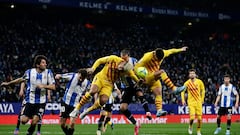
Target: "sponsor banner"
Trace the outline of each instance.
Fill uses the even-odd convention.
[[[168,8],[156,7],[147,6],[139,5],[124,3],[101,2],[75,0],[12,0],[12,2],[20,3],[41,4],[58,6],[62,6],[79,8],[94,9],[101,10],[114,11],[129,12],[138,13],[155,14],[162,15],[175,16],[179,16],[197,18],[215,19],[218,20],[237,20],[240,18],[238,14],[234,13],[222,13],[212,12],[198,11],[185,10]],[[2,0],[7,2],[10,0]]]
[[[21,107],[21,103],[0,103],[0,115],[3,114],[9,115],[15,114],[19,114]],[[189,109],[187,106],[183,106],[176,104],[167,104],[163,105],[163,107],[164,111],[165,110],[170,114],[189,114]],[[59,114],[60,112],[61,104],[59,103],[47,103],[45,109],[45,114]],[[130,104],[129,106],[129,110],[134,114],[145,114],[145,112],[141,104]],[[214,105],[203,105],[203,114],[215,114],[218,112],[218,108],[215,108]],[[119,112],[120,104],[114,104],[112,108],[113,110],[113,114],[119,114]],[[156,113],[156,109],[155,104],[149,104],[149,109],[152,113]],[[233,108],[232,113],[235,114],[240,114],[240,107],[236,108],[238,109]],[[93,104],[89,103],[84,106],[81,111],[91,106]],[[99,110],[91,112],[91,114],[99,114]]]
[[[169,115],[159,118],[157,118],[154,114],[152,120],[148,120],[145,116],[146,115],[141,115],[137,114],[139,115],[134,115],[134,116],[136,120],[137,121],[144,124],[158,124],[177,123],[189,123],[189,115]],[[97,124],[97,123],[99,119],[99,115],[96,115],[92,114],[87,116],[82,120],[78,119],[76,121],[77,124]],[[17,123],[17,115],[1,115],[0,120],[0,125],[15,124]],[[42,123],[45,124],[60,124],[59,115],[45,115],[43,118]],[[116,124],[130,124],[130,123],[124,115],[114,114],[112,117],[111,121]],[[216,115],[203,115],[203,123],[216,123]],[[240,118],[239,115],[232,115],[232,122],[240,122]],[[222,122],[226,123],[226,117],[222,117]]]

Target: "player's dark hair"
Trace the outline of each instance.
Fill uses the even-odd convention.
[[[44,59],[47,63],[47,57],[43,55],[37,55],[36,57],[35,55],[33,66],[34,67],[36,68],[38,64],[39,66],[41,62],[41,60],[43,60]]]
[[[155,53],[158,60],[162,60],[164,56],[164,53],[162,48],[157,48],[156,50],[155,48]]]
[[[189,72],[190,73],[191,72],[195,72],[196,74],[196,70],[194,69],[189,69],[188,73]]]
[[[87,74],[87,70],[83,69],[79,69],[78,71],[79,75],[80,73],[83,79],[87,78],[88,72]]]
[[[129,55],[130,57],[130,50],[128,49],[123,49],[121,52],[122,55]]]
[[[229,74],[225,74],[224,77],[225,78],[226,77],[230,78],[231,76]]]

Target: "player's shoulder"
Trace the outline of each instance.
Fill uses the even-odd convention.
[[[197,78],[196,77],[197,82],[202,83],[203,85],[203,81],[201,79]]]
[[[236,89],[236,86],[234,84],[230,83],[230,87],[233,87],[231,88]]]
[[[145,52],[144,55],[148,56],[153,54],[154,51],[148,51],[150,52]]]
[[[136,61],[138,60],[134,57],[130,57],[130,59],[134,60],[132,61]]]
[[[52,70],[47,68],[46,70],[45,68],[45,72],[49,74],[52,74],[53,73]]]
[[[32,69],[35,69],[33,68],[29,68],[31,69],[28,69],[24,72],[26,73],[31,72]]]

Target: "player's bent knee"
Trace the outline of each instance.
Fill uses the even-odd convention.
[[[20,119],[22,124],[26,124],[29,120],[29,118],[25,116],[21,116],[21,118]]]
[[[128,106],[127,104],[123,103],[120,105],[120,111],[122,111],[122,112],[126,110],[127,110]]]
[[[32,124],[36,125],[40,119],[39,116],[35,115],[34,116],[32,122]]]
[[[60,122],[61,127],[62,125],[65,126],[66,122],[66,118],[62,118],[61,117]]]
[[[92,96],[93,95],[98,92],[98,86],[94,84],[92,84],[89,92]]]
[[[108,101],[109,97],[108,96],[104,94],[105,95],[101,95],[100,98],[100,100],[99,101],[101,106],[102,106]]]

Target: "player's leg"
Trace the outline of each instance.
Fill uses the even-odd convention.
[[[98,122],[98,124],[97,135],[101,135],[101,129],[102,131],[104,121],[107,115],[107,113],[104,108],[105,108],[104,106],[100,113],[100,118]]]
[[[69,115],[68,111],[69,113],[68,109],[68,105],[66,105],[62,100],[61,104],[60,115],[60,125],[62,130],[65,134],[66,135],[68,134],[68,127],[66,123],[67,119],[68,117],[69,119]]]
[[[76,118],[70,117],[69,115],[74,109],[74,107],[66,104],[65,103],[66,111],[63,116],[65,118],[70,118],[69,127],[67,131],[68,134],[66,135],[73,135],[75,128],[74,130]]]
[[[28,128],[27,135],[32,135],[35,130],[35,128],[39,121],[43,119],[42,118],[44,113],[45,108],[45,104],[34,104],[32,110],[33,108],[33,117],[30,127]]]
[[[221,129],[221,119],[222,115],[226,114],[225,113],[225,109],[221,107],[220,107],[218,111],[217,118],[217,127],[215,131],[214,130],[214,135],[216,135],[220,133]]]
[[[162,109],[162,87],[159,80],[158,80],[154,82],[153,82],[151,87],[150,88],[155,96],[155,103],[157,112],[156,115],[158,117],[163,116],[167,114],[167,112]]]
[[[232,112],[232,108],[230,107],[228,108],[227,109],[227,126],[226,135],[230,135],[231,119]]]
[[[193,131],[193,123],[195,118],[196,110],[196,106],[194,105],[189,105],[191,104],[188,105],[189,109],[189,113],[190,119],[189,124],[188,133],[191,135]]]
[[[34,115],[30,126],[27,131],[27,135],[32,135],[35,130],[35,128],[40,118],[38,117],[40,116]]]
[[[104,127],[103,130],[106,130],[107,126],[107,124],[110,124],[112,129],[113,129],[113,123],[110,121],[112,116],[112,108],[113,104],[106,104],[105,111],[107,112],[106,119],[105,119],[103,127]]]
[[[197,124],[197,135],[201,135],[202,119],[202,104],[199,104],[196,109],[197,121],[198,119]]]
[[[74,126],[75,128],[76,118],[70,117],[70,123],[69,124],[70,126],[68,130],[68,135],[73,135],[73,134],[75,130]]]
[[[34,105],[32,105],[28,103],[23,107],[21,114],[22,113],[21,117],[20,115],[20,121],[22,124],[26,124],[29,120],[31,116],[32,118],[32,111],[33,113],[32,106]]]
[[[122,96],[122,100],[120,106],[120,110],[123,115],[134,125],[135,125],[134,130],[134,135],[138,135],[140,126],[139,122],[138,124],[137,122],[130,111],[128,109],[128,105],[132,102],[132,98],[134,94],[135,96],[135,92],[134,92],[132,87],[127,87],[124,91],[123,95]]]
[[[102,79],[98,77],[99,75],[98,73],[94,78],[92,83],[91,86],[90,91],[85,93],[85,95],[84,95],[76,106],[74,110],[68,115],[71,117],[77,117],[79,113],[79,111],[84,104],[88,103],[93,96],[98,92],[99,92],[99,90],[103,88],[101,87],[105,85],[102,85]],[[89,112],[85,112],[86,114],[84,114],[82,118],[86,116],[87,114]]]
[[[17,124],[16,127],[14,131],[14,135],[18,135],[19,133],[20,122],[21,112],[18,114]]]
[[[142,105],[146,113],[146,117],[150,120],[152,119],[151,113],[148,106],[148,103],[144,96],[142,91],[140,90],[136,90],[136,94]]]
[[[14,131],[14,135],[18,135],[19,133],[19,129],[21,121],[21,116],[23,113],[23,111],[25,107],[25,103],[22,103],[21,108],[21,110],[18,115],[17,123],[16,127]]]
[[[35,135],[41,135],[41,130],[42,120],[39,120],[38,124],[37,125],[37,134]]]
[[[80,115],[80,119],[83,119],[88,113],[92,111],[100,108],[104,105],[105,105],[107,101],[108,101],[111,94],[112,93],[113,85],[112,83],[104,83],[104,81],[102,81],[102,85],[103,87],[99,90],[99,94],[98,98],[99,97],[94,103],[94,104],[82,113]]]
[[[122,100],[120,106],[120,110],[123,115],[127,118],[128,118],[128,119],[132,124],[136,125],[137,123],[131,112],[128,110],[128,105],[132,102],[132,98],[134,94],[134,93],[131,87],[129,87],[125,89],[122,96]]]
[[[156,80],[160,78],[161,78],[161,79],[167,86],[169,88],[174,91],[175,94],[178,94],[182,92],[185,88],[185,86],[178,87],[174,85],[170,78],[168,77],[167,73],[163,70],[159,70],[155,72],[154,72],[153,76],[154,74],[154,79]],[[151,74],[150,77],[151,78],[153,78]]]
[[[101,89],[103,85],[102,86],[101,80],[102,80],[99,76],[99,74],[97,74],[94,78],[92,83],[91,86],[90,91],[85,93],[85,95],[81,98],[80,102],[76,105],[76,109],[79,110],[80,110],[81,107],[88,102],[89,102],[89,101],[94,95],[95,94]]]
[[[62,131],[66,134],[65,135],[69,134],[68,133],[68,126],[66,124],[67,118],[63,118],[61,115],[60,119],[60,123]]]

